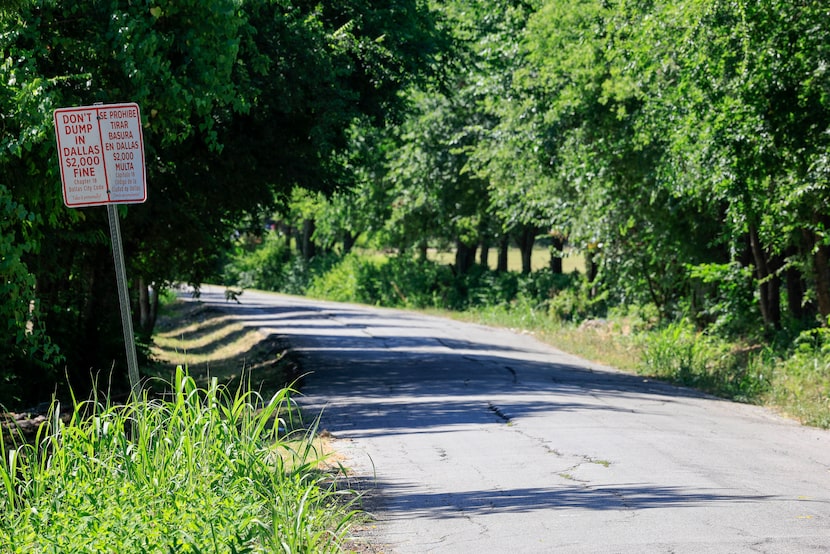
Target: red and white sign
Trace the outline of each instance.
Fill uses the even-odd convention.
[[[134,103],[65,108],[54,110],[54,118],[63,189],[64,202],[69,208],[124,203],[145,203],[147,195],[143,137],[139,107]]]

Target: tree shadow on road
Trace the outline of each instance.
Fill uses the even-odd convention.
[[[387,518],[406,517],[422,517],[439,519],[468,517],[478,515],[576,509],[593,511],[642,510],[665,508],[687,508],[702,505],[712,506],[719,504],[753,503],[776,498],[768,495],[745,495],[731,493],[727,490],[695,490],[682,487],[647,484],[627,483],[594,487],[566,484],[557,487],[541,488],[512,488],[508,490],[474,490],[462,492],[424,492],[421,486],[364,479],[350,483],[354,488],[363,492],[367,511],[383,511]]]
[[[331,433],[348,432],[351,437],[416,432],[469,424],[489,425],[545,412],[606,411],[631,412],[631,408],[620,408],[614,400],[628,398],[659,398],[662,404],[707,396],[703,393],[612,370],[598,368],[522,336],[504,332],[508,338],[497,343],[474,335],[474,331],[488,328],[450,322],[455,329],[472,329],[471,336],[449,336],[441,330],[438,318],[389,310],[377,310],[344,304],[323,303],[282,297],[273,305],[247,297],[242,305],[218,300],[219,295],[203,294],[202,299],[244,325],[253,326],[290,345],[306,376],[302,390],[311,396],[310,409],[325,409],[323,424]],[[499,397],[496,408],[488,399]]]

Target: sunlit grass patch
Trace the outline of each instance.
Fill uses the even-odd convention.
[[[783,412],[808,424],[824,428],[830,428],[830,349],[826,344],[815,347],[803,347],[796,350],[791,357],[780,362],[773,372],[770,402]]]
[[[240,352],[248,352],[266,338],[256,330],[246,329],[239,324],[231,323],[210,333],[194,337],[185,333],[178,336],[174,335],[156,335],[152,352],[159,359],[171,362],[185,362],[189,365],[199,366],[232,358]]]
[[[521,306],[515,307],[499,305],[500,306],[480,307],[463,312],[433,311],[457,319],[506,328],[519,332],[530,333],[539,340],[564,351],[594,362],[626,370],[634,371],[639,366],[642,354],[642,347],[623,324],[606,322],[595,326],[584,325],[580,326],[563,323],[552,318],[545,309],[532,310],[530,306]]]
[[[585,262],[583,254],[573,251],[567,251],[563,261],[563,273],[570,273],[574,271],[585,272]],[[544,246],[535,246],[532,251],[531,260],[531,270],[536,271],[550,266],[550,249]],[[431,248],[428,252],[428,259],[451,265],[455,259],[455,252],[451,250],[442,251]],[[508,250],[508,270],[518,272],[522,270],[521,250],[511,246]],[[488,266],[494,271],[497,267],[497,250],[492,249],[488,258]]]

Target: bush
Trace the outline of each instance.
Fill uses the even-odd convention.
[[[237,245],[236,250],[224,268],[223,279],[226,285],[244,288],[256,288],[277,291],[283,284],[291,259],[290,250],[283,239],[272,231],[264,235],[260,244],[251,245],[241,242]]]
[[[737,400],[747,401],[757,399],[770,388],[771,366],[767,361],[771,356],[767,350],[756,347],[741,347],[713,335],[697,331],[692,323],[687,320],[680,320],[660,329],[644,333],[643,338],[642,371],[647,374]]]
[[[8,188],[0,183],[0,296],[3,300],[0,304],[0,320],[3,326],[0,335],[0,404],[10,407],[32,399],[30,391],[37,391],[53,382],[56,374],[54,369],[65,359],[40,322],[40,307],[37,300],[35,276],[30,272],[24,260],[26,255],[36,249],[36,241],[28,239],[30,229],[36,219],[35,215],[13,200]]]
[[[354,254],[348,254],[332,265],[328,271],[319,273],[310,278],[310,283],[307,289],[307,295],[314,297],[318,297],[341,302],[356,302],[369,303],[365,285],[365,275],[373,271],[372,262]]]
[[[279,276],[278,283],[271,288],[264,289],[269,290],[286,293],[286,294],[303,295],[307,293],[308,288],[313,279],[313,270],[312,265],[300,256],[294,256],[283,266],[282,271]]]
[[[498,272],[476,265],[468,274],[463,276],[461,289],[466,292],[462,304],[463,308],[472,307],[487,307],[504,305],[508,304],[516,298],[519,292],[520,278],[515,272]]]
[[[306,294],[315,278],[325,274],[338,263],[339,257],[334,254],[325,254],[306,260],[301,256],[294,254],[284,239],[274,232],[268,232],[259,242],[252,242],[250,238],[244,239],[237,245],[236,250],[223,269],[223,281],[225,285],[233,287],[250,288],[300,295]]]
[[[592,284],[586,279],[582,278],[578,275],[573,275],[569,282],[562,281],[563,286],[555,288],[549,303],[549,313],[556,321],[578,323],[592,317],[605,317],[607,292],[595,296]]]
[[[755,333],[763,326],[754,296],[755,290],[751,268],[743,267],[737,263],[729,264],[701,264],[688,267],[692,293],[688,309],[699,328],[706,328],[712,333],[733,337]]]

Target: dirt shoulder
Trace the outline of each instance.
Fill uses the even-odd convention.
[[[153,362],[149,374],[162,379],[169,379],[178,365],[185,366],[193,377],[202,384],[215,377],[222,383],[231,384],[243,377],[248,380],[253,389],[274,390],[297,383],[300,376],[300,367],[286,342],[278,337],[265,335],[257,330],[244,327],[221,310],[207,306],[197,301],[178,301],[167,306],[158,321],[151,352]]]

